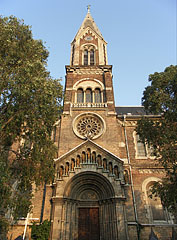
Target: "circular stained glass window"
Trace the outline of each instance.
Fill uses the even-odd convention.
[[[77,119],[74,120],[73,129],[74,133],[79,137],[85,139],[94,139],[100,136],[105,128],[104,120],[99,116],[95,114],[88,113],[86,114],[82,114],[75,118]]]

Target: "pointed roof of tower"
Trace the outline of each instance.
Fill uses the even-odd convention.
[[[103,40],[103,37],[95,22],[90,13],[90,6],[89,4],[87,8],[88,10],[88,11],[85,18],[82,23],[82,24],[77,33],[74,39],[78,37],[87,27],[89,27],[93,30],[94,30],[97,35],[99,35]]]

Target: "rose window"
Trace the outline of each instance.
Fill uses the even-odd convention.
[[[104,125],[104,121],[99,116],[91,114],[87,113],[89,114],[82,114],[82,115],[77,117],[74,121],[73,129],[76,135],[84,139],[88,138],[93,139],[97,138],[98,137],[103,133]]]

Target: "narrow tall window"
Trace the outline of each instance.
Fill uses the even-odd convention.
[[[139,135],[136,135],[136,139],[137,149],[137,154],[139,157],[143,157],[147,156],[145,144],[140,141]]]
[[[95,89],[95,103],[101,103],[101,92],[99,88]]]
[[[84,65],[88,65],[88,50],[84,50]]]
[[[77,103],[83,103],[84,101],[84,93],[82,88],[79,88],[77,91]]]
[[[94,54],[94,50],[92,49],[90,52],[90,65],[94,65],[94,58],[95,58]]]
[[[89,87],[86,91],[86,103],[91,103],[92,101],[92,91]]]

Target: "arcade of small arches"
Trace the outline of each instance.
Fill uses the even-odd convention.
[[[104,171],[115,177],[117,179],[121,178],[121,174],[122,174],[121,170],[117,164],[113,164],[113,162],[104,157],[104,158],[99,154],[96,153],[96,151],[91,151],[90,147],[89,149],[88,147],[87,151],[82,151],[82,153],[77,155],[76,158],[71,158],[71,160],[66,162],[65,165],[60,165],[57,169],[57,178],[60,179],[64,176],[68,176],[70,171],[73,172],[74,172],[75,168],[79,168],[83,165],[81,164],[95,164],[98,168],[102,168],[103,170]]]
[[[77,101],[75,102],[80,103],[103,103],[103,91],[100,90],[100,88],[96,88],[94,89],[88,88],[85,90],[82,88],[78,88],[77,91]]]

